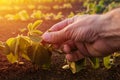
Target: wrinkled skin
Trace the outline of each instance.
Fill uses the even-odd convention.
[[[68,59],[70,61],[76,61],[81,59],[85,57],[85,56],[89,56],[96,57],[105,56],[114,52],[120,50],[120,8],[113,10],[105,14],[97,15],[87,15],[75,16],[71,18],[64,20],[52,26],[50,29],[51,32],[45,32],[42,36],[43,40],[49,43],[59,46],[63,46],[63,50],[66,54],[66,59]]]

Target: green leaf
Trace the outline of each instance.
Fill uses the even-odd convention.
[[[73,73],[79,72],[81,70],[85,68],[86,63],[86,59],[81,59],[81,60],[74,62],[68,62],[70,69],[72,72]]]
[[[7,55],[7,58],[9,62],[13,63],[18,62],[18,56],[17,55],[13,55],[13,53],[11,53]]]
[[[76,68],[77,72],[78,72],[83,69],[85,68],[86,64],[86,59],[82,59],[80,60],[74,63],[76,63]]]
[[[18,53],[18,49],[19,41],[17,38],[9,38],[6,42],[7,45],[9,46],[10,50],[13,54],[17,54]]]
[[[106,56],[108,57],[104,57],[103,60],[104,66],[108,69],[110,69],[112,65],[111,64],[111,60],[110,62],[111,56]]]
[[[69,13],[68,18],[70,18],[74,16],[75,14],[72,12],[70,12],[70,15]]]
[[[32,30],[34,30],[38,28],[38,27],[42,22],[42,20],[38,20],[34,22],[32,26]]]
[[[19,36],[20,40],[19,41],[19,49],[21,53],[21,56],[26,59],[29,60],[30,60],[27,54],[27,49],[31,44],[29,37],[23,36]]]
[[[88,0],[83,3],[83,7],[86,7],[89,3],[89,1]]]
[[[100,5],[104,5],[105,1],[104,3],[104,0],[100,0],[98,4]]]
[[[97,67],[98,69],[100,65],[99,58],[95,58],[92,57],[88,58],[92,66],[92,67],[96,69]]]
[[[43,39],[39,36],[29,35],[30,39],[34,42],[41,42],[42,40]]]
[[[40,66],[46,65],[50,64],[51,60],[51,55],[49,51],[47,50],[49,49],[47,49],[41,45],[39,44],[34,44],[30,46],[27,51],[27,54],[33,63]]]
[[[14,20],[14,15],[10,14],[6,14],[8,15],[5,15],[5,18],[8,20]]]
[[[10,49],[8,45],[7,44],[0,41],[0,49],[2,52],[2,53],[6,55],[10,53]]]
[[[25,59],[30,61],[30,59],[27,54],[27,52],[25,53],[26,52],[22,53],[22,57],[25,58]]]
[[[116,52],[112,55],[115,57],[120,57],[120,52]]]
[[[71,62],[69,63],[70,69],[72,72],[72,73],[76,73],[77,72],[76,67],[76,66],[75,62]]]
[[[28,30],[26,28],[22,28],[18,30],[22,33]]]
[[[8,60],[12,63],[16,63],[14,62],[18,61],[19,55],[19,38],[17,37],[15,38],[11,38],[6,41],[6,44],[9,46],[10,50],[10,54],[7,55]]]
[[[95,9],[95,13],[102,13],[104,10],[104,5],[96,5]]]
[[[3,42],[0,41],[0,50],[1,50],[5,47],[3,43]]]
[[[3,53],[6,55],[10,54],[10,48],[5,42],[4,44]]]
[[[31,14],[31,17],[37,19],[35,18],[39,19],[43,18],[44,14],[39,10],[35,11]]]
[[[39,30],[34,30],[30,33],[33,33],[30,35],[38,35],[39,36],[43,34],[44,33]]]
[[[29,23],[27,27],[29,32],[30,31],[32,30],[32,25],[34,24],[30,23]]]
[[[92,3],[90,3],[89,6],[90,9],[92,9],[96,6],[96,2]]]
[[[20,20],[24,21],[29,19],[29,16],[26,10],[23,10],[18,13],[18,14],[20,18]]]
[[[25,49],[26,51],[29,45],[30,46],[31,45],[30,38],[25,36],[19,36],[19,49],[22,53]]]
[[[6,42],[8,45],[9,47],[11,44],[15,39],[16,38],[9,38]]]

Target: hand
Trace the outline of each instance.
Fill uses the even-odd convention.
[[[50,29],[51,32],[47,32],[43,34],[43,40],[47,42],[52,44],[56,44],[62,46],[62,45],[64,46],[63,50],[66,54],[66,58],[70,61],[76,61],[85,57],[86,56],[92,56],[94,57],[105,56],[119,50],[120,46],[120,14],[120,9],[117,9],[102,15],[90,15],[76,16],[72,18],[68,19],[67,19],[52,26]]]

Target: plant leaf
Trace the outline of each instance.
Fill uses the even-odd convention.
[[[1,50],[5,47],[3,43],[3,42],[0,41],[0,50]]]
[[[13,53],[11,53],[7,55],[7,58],[9,62],[14,63],[18,61],[18,56],[17,55],[13,55]]]
[[[10,48],[5,42],[4,44],[3,53],[6,55],[10,54]]]
[[[32,26],[32,30],[34,30],[38,28],[38,27],[42,22],[42,20],[38,20],[34,22]]]
[[[86,59],[81,59],[81,60],[74,62],[68,62],[68,63],[70,67],[70,69],[72,72],[73,73],[79,72],[81,70],[85,68],[86,63]]]
[[[31,45],[30,40],[30,38],[25,36],[19,36],[19,49],[22,53],[25,49],[26,51],[29,45],[30,46]]]
[[[30,35],[38,35],[39,36],[43,34],[44,33],[39,30],[34,30],[30,33],[33,33]]]
[[[6,43],[9,47],[10,49],[10,53],[11,51],[14,55],[16,53],[18,49],[17,50],[18,46],[18,44],[17,42],[16,44],[17,40],[16,38],[9,38],[6,42]]]
[[[43,39],[39,36],[29,35],[30,39],[34,42],[41,42],[42,40]]]
[[[6,55],[10,53],[10,49],[8,45],[7,44],[0,41],[0,49],[2,52],[2,53]]]
[[[50,64],[51,60],[51,56],[49,52],[46,48],[39,44],[34,44],[30,46],[27,51],[27,54],[33,63],[40,66],[45,65],[43,66]]]
[[[91,63],[92,67],[96,69],[97,67],[98,69],[100,65],[99,61],[99,58],[95,58],[91,57],[89,58],[88,58]]]
[[[26,10],[23,10],[18,13],[18,14],[20,18],[20,20],[24,21],[29,19],[29,16]]]
[[[22,57],[25,58],[25,59],[30,61],[30,59],[27,54],[27,52],[25,53],[26,52],[22,53]]]
[[[110,63],[111,56],[110,55],[108,56],[103,58],[103,62],[105,67],[108,69],[110,69],[112,65],[110,64],[111,62]]]
[[[32,25],[34,24],[30,23],[29,23],[27,27],[29,32],[32,30]]]
[[[29,37],[23,36],[19,36],[20,40],[19,41],[19,49],[21,53],[21,56],[26,59],[29,60],[30,60],[27,54],[27,48],[31,45]]]

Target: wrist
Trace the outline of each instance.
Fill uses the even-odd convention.
[[[100,32],[99,36],[103,38],[106,37],[111,37],[109,38],[114,37],[119,37],[120,39],[120,9],[115,9],[117,10],[114,10],[105,14],[101,15],[101,25]]]
[[[117,10],[114,10],[105,14],[102,15],[101,21],[101,25],[100,34],[99,35],[100,39],[102,39],[106,41],[106,45],[109,46],[109,50],[112,49],[111,53],[112,52],[120,50],[120,9],[115,9]]]

